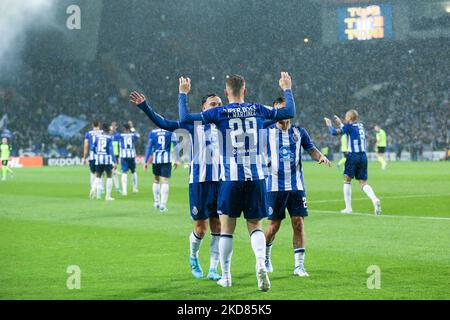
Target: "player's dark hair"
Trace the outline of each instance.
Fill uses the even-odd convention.
[[[131,128],[129,124],[127,123],[126,122],[123,126],[123,128],[127,131],[129,131]]]
[[[105,133],[109,133],[110,131],[110,126],[108,124],[104,124],[102,125],[102,129]]]
[[[285,102],[285,98],[281,96],[277,98],[276,98],[273,103],[274,107],[275,105],[276,104],[280,104]]]
[[[231,90],[231,92],[233,96],[239,96],[240,94],[241,89],[245,86],[245,80],[242,76],[238,75],[232,75],[226,80],[226,84]]]
[[[207,94],[207,95],[202,97],[201,103],[202,107],[210,97],[218,97],[218,95],[214,93],[210,93],[212,94]]]
[[[100,121],[99,120],[95,120],[92,122],[92,126],[95,127],[99,127],[100,125]]]

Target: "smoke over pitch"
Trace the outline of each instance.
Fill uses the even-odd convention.
[[[52,9],[54,0],[0,0],[0,72],[6,68],[16,65],[20,60],[20,52],[24,42],[24,36],[27,31],[33,28],[46,25],[50,23],[52,19]]]

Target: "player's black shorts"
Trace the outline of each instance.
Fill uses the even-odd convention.
[[[108,174],[112,173],[113,165],[109,164],[110,165],[96,165],[96,173],[100,173],[98,174],[102,175],[104,171],[105,172]]]
[[[8,160],[2,160],[2,166],[7,166],[8,164]]]
[[[267,196],[265,180],[243,181],[221,181],[219,186],[218,207],[218,214],[225,214],[232,218],[236,218],[240,217],[243,211],[245,219],[260,219],[268,216]]]
[[[346,158],[347,156],[347,152],[342,152],[343,157]]]
[[[218,217],[217,209],[219,186],[219,182],[211,181],[205,181],[207,182],[195,183],[189,183],[189,196],[190,204],[191,216],[193,220],[205,220],[211,217]]]
[[[358,180],[368,180],[367,161],[367,157],[365,152],[354,153],[348,153],[346,162],[345,163],[344,175],[350,178],[355,178]]]
[[[377,152],[381,154],[384,154],[386,150],[386,147],[377,147]]]
[[[154,176],[158,176],[168,178],[172,177],[171,176],[172,163],[162,163],[160,164],[152,164],[152,171],[154,175]]]
[[[287,209],[291,217],[296,216],[300,216],[304,217],[308,216],[306,198],[305,191],[299,190],[293,191],[283,191],[267,192],[268,203],[269,207],[269,220],[281,220],[285,219],[286,215],[285,211]]]
[[[136,165],[135,158],[121,158],[121,169],[122,173],[127,173],[129,169],[132,173],[135,173],[136,169]]]
[[[91,173],[93,174],[97,171],[96,170],[95,160],[89,160],[89,165]]]

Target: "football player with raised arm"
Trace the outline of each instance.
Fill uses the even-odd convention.
[[[358,122],[358,111],[351,109],[345,113],[345,124],[343,124],[340,118],[335,115],[335,120],[339,128],[334,128],[330,119],[325,117],[324,119],[330,134],[334,136],[344,134],[347,136],[348,146],[348,150],[345,164],[344,175],[344,185],[343,189],[345,205],[345,209],[341,210],[341,213],[348,214],[352,213],[351,194],[351,180],[354,178],[358,180],[361,188],[372,201],[374,208],[374,212],[377,216],[381,214],[381,202],[376,196],[371,186],[367,183],[368,177],[366,147],[366,136],[364,126],[361,122]]]
[[[219,147],[217,129],[213,124],[206,125],[181,123],[178,121],[167,120],[158,114],[154,112],[153,108],[149,106],[143,95],[133,91],[130,96],[130,100],[140,108],[149,118],[152,122],[160,128],[172,132],[181,129],[187,130],[190,136],[191,158],[189,176],[189,195],[190,211],[191,217],[194,223],[194,229],[189,235],[190,251],[189,261],[193,278],[203,278],[203,272],[199,262],[199,253],[200,247],[209,223],[211,231],[210,252],[210,265],[207,277],[208,280],[219,280],[221,277],[217,270],[219,259],[219,251],[218,247],[220,234],[220,223],[217,211],[217,202],[219,183]],[[215,94],[209,94],[202,99],[202,104],[201,109],[204,111],[223,105],[221,99]]]
[[[252,248],[256,259],[256,274],[259,290],[266,291],[270,289],[270,282],[265,266],[265,255],[266,241],[261,220],[268,215],[264,166],[265,160],[263,153],[264,142],[260,138],[260,133],[264,132],[264,120],[281,120],[295,117],[296,111],[291,89],[292,83],[288,72],[282,72],[279,84],[284,93],[286,101],[286,107],[281,110],[255,103],[246,103],[244,99],[247,93],[244,78],[238,75],[232,75],[226,80],[225,91],[229,104],[196,114],[189,113],[187,109],[187,94],[190,89],[190,79],[181,77],[180,82],[179,109],[180,121],[191,123],[201,120],[204,124],[215,123],[222,137],[222,150],[220,155],[221,179],[219,190],[218,211],[221,223],[221,234],[219,242],[220,261],[222,270],[222,279],[218,280],[218,285],[229,288],[232,284],[231,269],[231,259],[233,251],[233,234],[235,230],[237,218],[243,213],[246,220]]]
[[[308,214],[306,196],[306,189],[303,178],[301,153],[302,149],[309,153],[312,159],[326,165],[331,166],[330,162],[315,146],[304,128],[291,124],[291,120],[282,120],[267,128],[267,153],[269,174],[267,182],[267,194],[269,210],[268,227],[265,232],[266,238],[266,268],[268,272],[273,272],[271,257],[272,245],[283,220],[286,218],[286,209],[290,215],[293,232],[294,266],[294,275],[305,277],[309,276],[304,266],[305,254],[305,234],[304,230],[305,218]],[[274,109],[285,108],[285,103],[284,97],[278,97],[274,103]]]

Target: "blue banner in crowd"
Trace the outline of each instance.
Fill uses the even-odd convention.
[[[77,135],[80,131],[82,129],[87,125],[87,122],[83,120],[64,115],[60,115],[55,118],[51,122],[48,127],[48,134],[55,136],[59,136],[65,139],[69,139]]]

